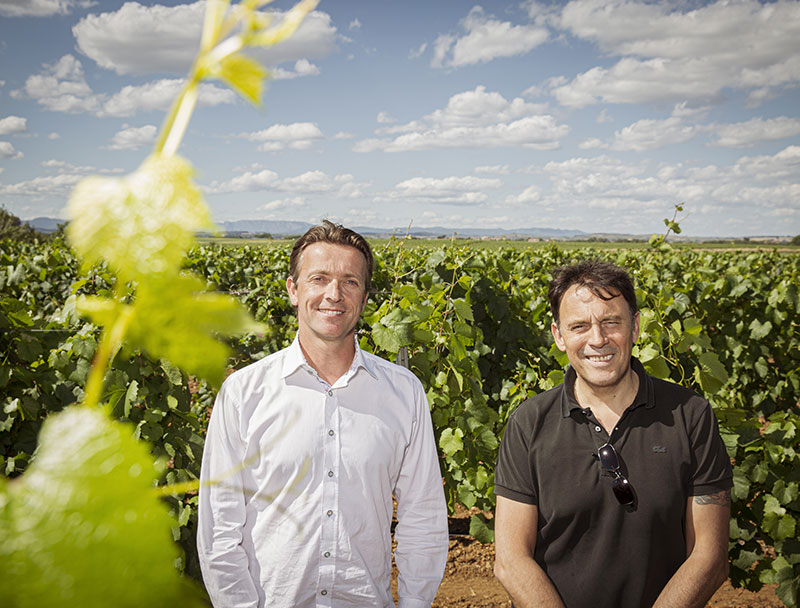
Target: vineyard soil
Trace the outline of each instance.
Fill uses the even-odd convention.
[[[506,593],[493,574],[493,566],[495,553],[493,544],[483,545],[468,535],[459,533],[450,536],[448,560],[443,581],[432,608],[510,608],[511,604]],[[757,593],[734,587],[727,581],[711,599],[707,608],[784,608],[775,593],[774,586],[765,586]],[[450,529],[461,532],[469,527],[469,515],[460,509],[455,516],[450,518]],[[396,597],[396,569],[392,578],[392,587]]]

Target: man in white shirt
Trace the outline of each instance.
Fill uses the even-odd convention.
[[[287,290],[297,312],[298,332],[291,346],[229,376],[219,392],[208,429],[202,465],[199,504],[198,549],[205,585],[215,607],[335,608],[395,606],[390,589],[393,497],[397,500],[396,550],[399,608],[430,608],[444,573],[448,544],[446,507],[427,399],[421,383],[410,371],[359,349],[353,332],[367,299],[374,261],[368,242],[355,232],[326,221],[299,238],[292,249]]]

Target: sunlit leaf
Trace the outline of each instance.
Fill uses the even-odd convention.
[[[264,79],[267,75],[266,70],[256,61],[241,54],[236,54],[225,58],[222,62],[216,75],[254,105],[260,105],[264,84]]]
[[[193,171],[190,164],[178,157],[150,156],[134,173],[122,178],[91,177],[83,180],[74,188],[66,210],[70,220],[67,229],[68,238],[87,266],[105,260],[122,281],[127,281],[151,274],[158,274],[178,269],[188,248],[194,243],[194,232],[200,229],[212,227],[209,211],[199,190],[192,180]]]
[[[79,606],[83,608],[162,606],[200,606],[200,592],[172,567],[178,555],[169,530],[174,524],[165,505],[150,491],[159,473],[146,445],[133,439],[130,427],[110,421],[101,411],[75,407],[49,417],[42,427],[37,458],[21,478],[0,486],[0,581],[0,605],[20,608],[50,606]]]
[[[463,431],[460,429],[456,429],[448,428],[443,431],[440,437],[439,446],[446,454],[451,456],[457,452],[463,449]]]
[[[218,337],[263,331],[263,326],[252,319],[247,311],[237,300],[225,294],[206,291],[206,286],[201,280],[189,275],[182,274],[148,282],[138,288],[136,301],[133,306],[134,314],[128,331],[127,340],[132,347],[145,349],[153,358],[163,358],[191,374],[204,378],[216,385],[221,383],[230,349],[227,345],[219,341]]]

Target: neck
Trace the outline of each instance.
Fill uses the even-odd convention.
[[[304,339],[303,335],[299,336],[300,347],[307,362],[323,380],[332,386],[350,368],[355,354],[355,345],[351,333],[348,340],[341,342],[328,342],[311,339]]]
[[[576,378],[574,389],[575,398],[582,407],[591,407],[597,416],[602,412],[607,412],[618,419],[622,414],[632,403],[638,391],[639,385],[639,377],[633,369],[629,368],[627,373],[616,384],[609,386],[598,386],[587,383],[580,377]]]

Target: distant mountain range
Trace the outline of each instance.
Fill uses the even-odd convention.
[[[409,232],[413,237],[424,238],[449,237],[454,235],[473,238],[490,237],[525,238],[533,237],[546,238],[572,238],[589,235],[577,230],[566,230],[543,228],[526,228],[513,230],[495,229],[458,229],[442,227],[412,227]],[[300,236],[315,224],[298,221],[241,220],[218,223],[219,227],[226,236],[246,236],[268,234],[274,237]],[[409,228],[379,228],[363,226],[347,226],[362,235],[374,237],[404,236]],[[46,233],[55,231],[65,220],[43,217],[38,217],[24,222],[38,231]]]
[[[509,230],[497,228],[472,228],[416,227],[412,225],[410,229],[406,227],[388,228],[380,228],[364,226],[347,226],[357,232],[366,236],[375,237],[405,236],[407,232],[414,237],[427,239],[456,237],[473,238],[505,238],[509,240],[535,238],[565,240],[607,240],[612,241],[649,239],[649,234],[589,233],[582,231],[534,227]],[[298,221],[240,220],[218,223],[223,235],[245,237],[268,235],[277,238],[299,236],[315,224]],[[54,232],[65,220],[43,217],[23,221],[36,230],[45,233]],[[714,240],[728,240],[733,237],[692,237],[671,235],[669,239],[689,241]],[[784,236],[751,237],[751,240],[784,241],[792,238]]]
[[[24,220],[22,221],[38,231],[44,233],[48,233],[56,231],[59,225],[66,223],[65,220],[43,217],[39,217],[31,220]]]
[[[353,230],[365,236],[382,237],[394,235],[402,236],[409,232],[413,237],[424,238],[449,237],[454,234],[458,236],[474,238],[487,237],[527,238],[531,237],[548,238],[573,238],[581,236],[589,236],[585,232],[574,230],[565,230],[533,227],[512,230],[498,229],[432,227],[416,227],[412,226],[410,230],[406,227],[399,228],[380,228],[364,226],[347,226]],[[240,220],[219,223],[220,227],[224,233],[229,235],[254,234],[269,234],[273,236],[300,236],[314,224],[296,221]]]

